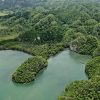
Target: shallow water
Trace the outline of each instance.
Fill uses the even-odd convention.
[[[26,85],[18,84],[12,82],[11,77],[12,73],[16,70],[18,66],[30,57],[32,56],[22,52],[17,51],[7,50],[5,51],[0,51],[0,100],[57,100],[58,96],[62,93],[66,85],[68,85],[75,80],[86,80],[87,78],[86,74],[85,73],[85,64],[89,58],[89,56],[84,56],[73,52],[68,50],[66,50],[62,52],[54,57],[50,58],[48,61],[48,67],[42,72],[40,74],[35,81],[31,83]]]

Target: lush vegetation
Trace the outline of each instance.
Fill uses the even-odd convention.
[[[61,41],[61,40],[63,36],[62,31],[62,27],[58,24],[56,20],[57,20],[55,16],[52,14],[50,14],[45,17],[41,19],[36,23],[32,29],[33,30],[29,30],[24,33],[20,35],[19,35],[18,39],[21,41],[35,42],[36,40],[36,42],[39,41],[37,42],[41,41],[39,42],[54,41]]]
[[[100,56],[100,45],[99,47],[95,49],[93,53],[93,57]]]
[[[67,87],[66,88],[63,96],[59,97],[59,100],[99,100],[100,98],[100,56],[96,56],[98,57],[92,58],[91,61],[90,59],[86,65],[86,72],[89,78],[89,80],[85,81],[76,81],[72,83]]]
[[[20,43],[21,44],[23,44],[28,45],[26,44],[35,45],[43,45],[47,43],[49,43],[50,44],[60,42],[58,43],[63,43],[64,46],[67,46],[71,44],[71,43],[76,44],[77,52],[83,54],[91,54],[92,56],[92,52],[97,48],[98,44],[99,36],[100,38],[99,31],[99,25],[100,21],[99,16],[99,4],[97,7],[97,4],[92,5],[92,4],[88,4],[80,5],[74,4],[72,5],[73,9],[68,5],[69,6],[63,8],[63,5],[61,8],[54,10],[45,10],[41,11],[38,9],[29,8],[25,9],[26,8],[20,9],[18,9],[8,15],[4,16],[0,18],[0,41],[13,39],[16,40],[16,43],[14,42],[16,45],[18,41],[18,43],[21,49]],[[95,8],[97,9],[96,16],[93,9]],[[8,43],[11,48],[10,42]],[[91,5],[91,8],[89,8],[90,6]],[[62,11],[63,9],[64,11],[64,12]],[[75,16],[77,17],[72,17]],[[85,45],[80,45],[83,44]],[[23,45],[22,48],[23,50]],[[98,18],[97,16],[98,14]]]
[[[50,57],[55,55],[61,51],[65,49],[65,47],[68,47],[68,45],[65,46],[65,44],[64,46],[62,42],[58,43],[48,43],[37,45],[32,44],[28,43],[17,42],[13,40],[8,40],[10,41],[4,41],[0,42],[0,49],[3,50],[9,50],[9,49],[22,51],[33,55],[34,56],[41,56],[46,59],[48,59]]]
[[[35,79],[37,74],[44,68],[47,67],[47,62],[44,58],[37,56],[39,57],[35,56],[37,57],[34,56],[33,58],[30,58],[20,66],[12,76],[12,80],[18,83],[28,83]]]
[[[99,100],[100,98],[100,77],[96,77],[96,78],[86,81],[76,81],[70,84],[65,90],[65,92],[63,96],[58,99],[61,100]]]
[[[70,46],[71,50],[75,51],[82,54],[92,55],[92,54],[94,51],[98,46],[98,41],[96,37],[88,35],[89,36],[80,36],[74,40],[72,42],[71,40]]]
[[[92,55],[93,58],[87,63],[86,68],[86,72],[89,78],[89,80],[85,81],[80,81],[74,82],[66,88],[64,94],[58,99],[63,100],[99,100],[100,98],[100,1],[98,0],[58,0],[58,2],[55,1],[57,0],[42,0],[36,1],[30,0],[30,2],[27,1],[29,0],[19,0],[12,2],[10,1],[12,0],[3,0],[5,1],[0,1],[0,9],[10,8],[7,15],[0,16],[0,49],[10,49],[23,51],[31,54],[35,56],[41,56],[44,58],[31,58],[19,67],[17,71],[13,74],[13,79],[17,82],[26,83],[32,81],[41,69],[40,67],[46,67],[44,66],[38,66],[37,63],[41,64],[35,59],[38,59],[42,64],[43,59],[48,59],[48,57],[52,56],[58,53],[64,49],[66,47],[70,47],[70,49],[78,53]],[[34,71],[35,66],[34,64],[36,64],[36,68],[40,68],[35,70]],[[33,68],[30,73],[31,66]],[[23,8],[26,7],[28,8]]]
[[[87,63],[86,68],[86,73],[88,74],[89,78],[91,78],[97,76],[95,75],[100,76],[100,56],[99,56],[97,57],[96,57],[92,59]]]
[[[100,51],[98,47],[94,52],[95,52],[94,55],[95,55],[94,58],[91,58],[86,65],[86,70],[85,68],[86,73],[88,76],[89,80],[85,81],[76,81],[72,83],[67,87],[66,88],[64,93],[63,96],[59,97],[59,100],[99,100],[100,98],[100,57],[99,55]]]

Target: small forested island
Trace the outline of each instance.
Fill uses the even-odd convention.
[[[12,80],[18,83],[28,83],[35,79],[37,74],[42,70],[47,67],[48,63],[47,62],[44,58],[40,57],[32,57],[34,58],[30,58],[20,66],[12,76]]]
[[[17,83],[28,83],[33,81],[39,73],[42,70],[47,67],[48,63],[48,58],[54,56],[62,51],[66,48],[67,48],[77,53],[84,55],[89,55],[92,57],[91,58],[87,63],[85,67],[85,71],[88,77],[88,80],[77,81],[73,82],[68,86],[65,89],[64,93],[60,96],[57,98],[60,100],[100,100],[100,1],[98,0],[58,0],[58,2],[55,1],[57,0],[29,0],[31,1],[24,0],[21,2],[20,0],[11,2],[11,0],[7,1],[8,0],[3,0],[1,1],[0,2],[0,50],[16,50],[25,52],[32,55],[33,57],[24,62],[21,66],[19,66],[17,70],[12,74],[12,80]]]

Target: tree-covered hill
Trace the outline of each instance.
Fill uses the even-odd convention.
[[[35,7],[41,5],[43,5],[41,4],[47,1],[45,0],[0,0],[0,9],[10,9],[18,7],[20,8],[21,7],[31,7],[29,6],[33,7],[31,6]]]
[[[78,53],[85,54],[92,54],[99,44],[100,34],[100,7],[99,3],[96,3],[91,2],[87,3],[75,3],[77,4],[72,3],[68,5],[57,6],[56,9],[47,9],[44,7],[28,8],[24,8],[14,9],[13,12],[6,14],[8,15],[2,16],[0,18],[0,41],[5,40],[11,39],[15,39],[18,42],[24,43],[25,42],[30,42],[34,44],[40,44],[54,42],[63,42],[63,45],[70,45],[70,47],[73,47],[77,49],[77,50],[72,49]],[[81,41],[84,40],[83,42]]]
[[[10,9],[14,8],[18,7],[16,8],[27,7],[31,7],[29,6],[33,7],[40,6],[44,6],[49,8],[56,7],[63,5],[67,5],[71,3],[81,3],[96,2],[100,2],[99,0],[0,0],[0,9]]]

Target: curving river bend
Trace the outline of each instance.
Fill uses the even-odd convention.
[[[68,50],[66,50],[62,52],[54,57],[51,57],[48,61],[48,67],[42,72],[40,74],[37,79],[33,82],[29,84],[25,85],[25,84],[23,85],[14,83],[11,81],[11,77],[12,73],[16,70],[18,66],[30,57],[32,56],[22,52],[17,51],[7,50],[5,51],[0,51],[0,100],[57,100],[58,96],[62,93],[66,85],[68,85],[75,80],[86,80],[87,78],[86,74],[85,73],[85,64],[90,57],[81,55]]]

